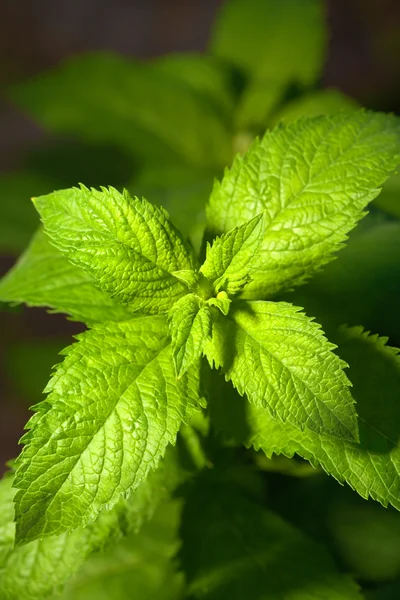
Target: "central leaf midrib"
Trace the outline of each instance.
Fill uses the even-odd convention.
[[[108,413],[102,421],[97,429],[90,437],[86,445],[81,450],[77,456],[73,465],[69,470],[65,478],[54,494],[52,499],[46,508],[46,509],[42,515],[40,520],[42,520],[51,507],[53,503],[73,472],[79,460],[89,447],[93,440],[97,435],[105,426],[108,420],[114,412],[121,399],[133,384],[142,374],[144,370],[150,366],[153,361],[157,359],[160,355],[170,344],[168,338],[165,338],[165,343],[154,355],[149,362],[142,366],[142,369],[136,374],[134,378],[118,397]],[[30,511],[31,506],[20,513],[24,514]],[[38,523],[36,522],[26,531],[30,531]],[[51,436],[47,442],[46,446],[49,444],[53,436]],[[59,430],[62,426],[62,423],[58,428]]]
[[[72,218],[77,221],[83,223],[87,227],[88,225],[91,230],[104,237],[110,239],[115,243],[120,245],[126,248],[131,253],[150,263],[150,264],[159,269],[165,273],[166,277],[170,277],[178,283],[184,285],[181,281],[176,278],[172,273],[149,258],[146,255],[139,252],[130,246],[125,242],[117,238],[110,232],[106,230],[97,229],[90,224],[87,223],[84,218],[80,217],[73,213],[69,212],[67,214]],[[67,231],[74,231],[69,228]],[[62,217],[62,214],[59,210],[59,213]],[[74,259],[70,258],[71,262]]]
[[[296,380],[301,383],[312,396],[318,404],[322,405],[334,418],[338,422],[353,436],[347,425],[337,416],[335,414],[322,400],[318,398],[315,394],[307,385],[304,381],[303,381],[284,364],[281,359],[280,359],[268,349],[264,347],[260,341],[258,340],[242,326],[238,323],[233,318],[228,315],[227,318],[231,320],[232,323],[241,329],[261,348],[280,364],[282,365],[284,369],[288,372],[291,378]]]

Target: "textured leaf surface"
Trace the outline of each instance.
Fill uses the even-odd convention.
[[[253,264],[257,264],[259,251],[264,238],[265,215],[262,213],[246,223],[215,239],[212,245],[208,244],[207,249],[206,259],[200,271],[213,283],[216,291],[222,290],[233,295],[239,292],[251,278]]]
[[[204,346],[211,334],[211,316],[210,309],[199,297],[194,294],[187,294],[175,303],[170,313],[170,332],[172,343],[172,350],[178,378],[185,373],[189,367],[198,362],[203,353]]]
[[[214,107],[188,86],[183,86],[169,75],[151,67],[110,53],[92,53],[72,58],[56,69],[40,75],[29,81],[13,86],[9,93],[13,101],[49,130],[56,133],[73,134],[84,140],[102,142],[111,142],[123,148],[140,161],[155,164],[178,164],[182,162],[199,166],[224,165],[230,160],[230,140],[227,130]]]
[[[211,600],[244,600],[273,600],[280,598],[287,600],[340,600],[361,598],[356,585],[349,577],[338,572],[333,561],[325,549],[309,539],[275,514],[264,509],[234,486],[221,483],[214,474],[214,480],[208,475],[199,479],[188,499],[183,512],[181,531],[183,543],[181,558],[188,581],[188,598],[203,598]]]
[[[157,465],[168,444],[174,442],[181,423],[187,419],[198,404],[198,369],[193,369],[179,381],[176,380],[166,321],[163,317],[152,316],[99,326],[79,336],[79,342],[65,351],[66,357],[53,376],[46,390],[49,394],[46,400],[36,407],[37,411],[27,426],[32,430],[22,439],[26,445],[19,459],[15,485],[19,490],[16,496],[17,542],[21,543],[79,527],[95,519],[102,509],[112,507],[122,495],[136,488]]]
[[[165,499],[177,480],[176,473],[177,467],[176,458],[169,452],[159,468],[147,478],[127,500],[121,500],[112,511],[101,513],[98,519],[83,529],[78,529],[70,533],[65,532],[58,536],[52,536],[33,541],[23,546],[13,548],[15,531],[13,498],[15,491],[11,487],[12,477],[8,477],[0,482],[0,504],[1,508],[0,525],[1,540],[0,561],[0,597],[9,600],[41,600],[45,598],[57,596],[62,590],[67,580],[72,577],[91,555],[114,546],[119,540],[131,531],[135,533],[152,517],[160,502]]]
[[[226,379],[230,379],[241,395],[246,393],[251,403],[283,422],[288,422],[300,428],[352,440],[357,439],[357,418],[349,388],[350,384],[342,369],[345,364],[331,351],[336,347],[327,341],[318,325],[289,303],[261,302],[234,303],[228,317],[214,322],[213,343],[206,348],[209,361],[222,366]]]
[[[266,231],[261,251],[257,274],[243,293],[244,297],[266,297],[286,287],[299,284],[330,260],[332,254],[340,248],[348,233],[362,216],[365,206],[376,197],[382,184],[396,167],[399,161],[400,141],[398,122],[395,117],[361,111],[333,116],[324,116],[302,119],[286,126],[281,126],[267,133],[261,141],[256,140],[245,155],[236,157],[231,170],[226,172],[222,182],[215,184],[207,209],[207,216],[211,233],[220,234],[242,224],[262,211],[266,210]]]
[[[360,444],[355,444],[329,437],[320,436],[310,431],[302,432],[295,428],[272,419],[264,412],[253,407],[249,409],[249,424],[252,442],[257,447],[262,448],[267,455],[282,454],[291,457],[296,453],[308,460],[314,465],[320,465],[340,482],[346,482],[364,498],[371,497],[385,506],[391,504],[400,511],[400,415],[398,399],[400,392],[400,361],[398,350],[386,346],[386,339],[363,332],[360,326],[348,329],[342,328],[338,341],[339,345],[338,353],[350,364],[349,376],[353,384],[353,394],[356,400],[359,416]]]
[[[284,85],[293,82],[304,84],[311,84],[318,75],[322,65],[326,38],[323,14],[324,10],[323,3],[318,0],[284,0],[231,0],[224,4],[216,24],[211,41],[211,51],[220,58],[232,63],[247,72],[253,78],[276,81]]]
[[[24,303],[30,306],[39,306],[48,307],[54,312],[62,312],[68,314],[75,320],[90,324],[103,321],[121,321],[132,317],[131,312],[112,299],[109,295],[95,286],[90,275],[72,264],[65,256],[52,245],[43,231],[39,230],[35,235],[29,247],[14,266],[0,282],[0,301],[16,304]]]
[[[160,507],[151,522],[144,527],[138,535],[130,535],[119,543],[113,550],[101,555],[93,556],[83,567],[71,582],[62,598],[64,600],[130,600],[134,598],[140,600],[183,600],[184,583],[182,574],[178,573],[173,558],[179,546],[177,531],[180,514],[180,504],[170,502]]]
[[[79,189],[63,190],[34,200],[37,209],[45,225],[45,229],[52,241],[68,258],[73,264],[85,270],[102,289],[134,311],[139,310],[151,313],[167,311],[174,302],[187,291],[186,286],[173,276],[173,272],[193,268],[194,264],[193,254],[179,233],[170,222],[166,212],[143,199],[131,198],[127,191],[121,194],[115,189],[89,190],[83,186]]]

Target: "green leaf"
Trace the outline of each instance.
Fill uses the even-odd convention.
[[[182,85],[191,89],[218,108],[222,115],[226,116],[231,114],[233,109],[233,104],[232,83],[229,71],[223,67],[215,57],[209,55],[184,52],[185,53],[167,54],[156,59],[150,64],[153,71],[162,73],[172,80],[178,82]]]
[[[361,598],[356,584],[346,575],[340,574],[325,548],[312,541],[271,511],[266,510],[236,486],[222,481],[221,472],[201,475],[191,491],[183,511],[181,531],[183,546],[180,555],[188,582],[188,598],[203,598],[209,600],[250,600],[283,598],[287,600],[315,600],[323,598],[338,600]]]
[[[31,172],[27,170],[3,175],[0,179],[0,248],[2,252],[13,252],[17,253],[22,250],[28,243],[37,226],[37,215],[29,199],[35,194],[41,194],[49,192],[54,189],[54,181],[48,177]]]
[[[220,234],[240,225],[265,210],[266,214],[266,231],[260,254],[257,273],[243,292],[243,297],[259,298],[269,296],[284,288],[300,284],[331,259],[333,253],[341,248],[349,232],[363,215],[366,205],[378,195],[380,187],[399,163],[400,129],[397,118],[388,115],[360,111],[302,119],[286,126],[280,126],[267,133],[261,141],[256,140],[244,156],[237,156],[230,171],[226,172],[222,182],[215,185],[206,211],[211,234]]]
[[[359,417],[360,443],[356,444],[326,436],[320,436],[309,430],[302,431],[273,419],[264,411],[251,407],[248,412],[248,425],[251,431],[250,442],[257,448],[261,448],[269,457],[274,453],[291,457],[296,453],[308,460],[314,465],[321,465],[328,474],[333,475],[339,482],[346,482],[364,498],[371,497],[385,506],[391,504],[400,511],[400,415],[398,399],[400,391],[400,360],[397,349],[386,346],[387,339],[363,332],[361,326],[351,328],[342,328],[338,339],[340,356],[350,364],[349,375],[353,385],[353,395],[356,400]]]
[[[182,574],[177,571],[173,558],[179,546],[177,535],[181,508],[177,502],[171,502],[160,507],[152,521],[145,526],[138,535],[131,535],[124,539],[111,551],[94,556],[87,562],[71,582],[62,598],[64,600],[130,600],[134,598],[140,600],[184,600],[184,582]]]
[[[175,457],[168,453],[160,467],[147,478],[127,500],[121,500],[110,512],[106,511],[102,512],[96,521],[84,528],[78,529],[70,533],[65,532],[58,536],[51,536],[14,548],[15,529],[13,499],[15,490],[11,488],[13,476],[8,476],[0,482],[0,504],[1,508],[0,525],[0,597],[9,600],[42,600],[61,592],[65,584],[92,554],[109,549],[130,532],[137,533],[144,523],[151,519],[159,504],[167,498],[177,481],[176,474],[177,466]]]
[[[170,312],[169,319],[172,351],[177,375],[179,379],[194,363],[198,362],[203,353],[204,346],[211,334],[211,314],[210,309],[201,298],[194,294],[187,294],[175,303]]]
[[[253,78],[278,82],[283,86],[293,82],[305,85],[313,83],[318,76],[322,66],[326,41],[324,18],[324,4],[318,0],[241,0],[231,0],[224,4],[215,26],[210,45],[211,52],[220,58],[240,68]]]
[[[229,161],[231,154],[229,134],[213,106],[189,86],[184,86],[168,74],[144,64],[110,53],[91,53],[70,59],[58,68],[37,76],[33,79],[13,86],[9,91],[10,98],[22,109],[30,114],[49,131],[64,134],[73,134],[83,140],[112,143],[123,148],[139,161],[154,164],[190,164],[198,166],[224,165]]]
[[[348,488],[336,486],[336,495],[331,492],[330,500],[328,504],[327,517],[328,530],[341,564],[358,579],[364,582],[376,582],[392,580],[400,575],[400,513],[391,507],[384,508],[375,502],[366,502]],[[288,460],[292,463],[297,461]]]
[[[13,482],[13,478],[10,474],[6,474],[0,481],[0,575],[3,576],[2,571],[9,555],[13,548],[15,527],[14,520],[14,512],[13,499],[15,491],[12,486]],[[2,578],[1,576],[0,581],[1,583]]]
[[[228,294],[235,295],[251,280],[253,265],[257,264],[260,247],[264,239],[265,225],[265,214],[261,213],[246,223],[215,239],[212,245],[207,244],[206,259],[200,270],[206,278],[213,282],[216,292],[223,290]]]
[[[76,266],[85,270],[99,287],[133,311],[139,310],[150,313],[167,312],[176,300],[187,292],[186,286],[172,275],[174,271],[194,269],[194,257],[192,251],[168,219],[168,215],[163,209],[153,206],[144,199],[132,198],[126,190],[121,194],[116,189],[89,190],[82,185],[81,189],[64,190],[34,199],[34,203],[44,222],[45,230],[54,244]]]
[[[110,508],[125,494],[136,488],[157,465],[169,443],[174,443],[178,430],[199,404],[198,387],[199,368],[193,368],[180,380],[176,381],[166,319],[160,316],[147,316],[119,323],[108,323],[86,332],[78,337],[79,342],[65,351],[66,357],[55,372],[46,390],[49,394],[46,400],[35,407],[37,411],[28,424],[29,431],[22,440],[26,445],[19,459],[15,485],[19,490],[16,497],[17,544],[80,527],[93,521],[104,508]]]
[[[290,423],[301,430],[308,430],[354,441],[358,439],[357,418],[349,388],[350,384],[342,369],[345,364],[331,351],[336,347],[327,341],[318,325],[292,305],[284,302],[234,302],[228,316],[213,323],[213,342],[206,347],[206,354],[211,364],[222,365],[225,378],[231,381],[241,395],[246,394],[250,402],[264,413],[275,417],[280,421]]]
[[[29,306],[38,306],[49,307],[54,312],[62,312],[70,315],[73,319],[90,325],[102,321],[121,321],[131,318],[131,313],[95,286],[89,274],[71,264],[67,258],[51,245],[43,231],[39,230],[34,237],[29,247],[14,266],[0,282],[0,301],[15,304],[25,303]]]
[[[230,299],[228,295],[225,291],[221,291],[216,295],[218,296],[210,298],[206,301],[208,305],[217,307],[224,316],[228,315],[230,308],[232,300]]]
[[[324,89],[305,94],[285,104],[271,116],[269,124],[275,125],[282,121],[288,123],[304,116],[315,116],[323,114],[331,115],[339,113],[342,111],[348,111],[359,108],[357,102],[351,98],[334,89]]]
[[[237,130],[248,130],[259,131],[261,128],[264,132],[267,123],[272,112],[280,102],[284,91],[281,84],[269,81],[266,82],[257,80],[250,83],[244,91],[237,105],[235,112],[235,124]]]

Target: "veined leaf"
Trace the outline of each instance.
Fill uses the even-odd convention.
[[[206,278],[213,282],[216,291],[224,291],[229,295],[237,294],[251,278],[253,264],[257,265],[259,250],[264,238],[265,220],[265,215],[262,213],[246,223],[215,239],[212,245],[208,244],[207,249],[206,259],[200,270]]]
[[[75,266],[58,250],[49,241],[47,235],[40,229],[35,235],[28,248],[13,267],[0,282],[0,301],[15,304],[25,303],[29,306],[37,306],[48,307],[54,312],[62,312],[71,316],[74,320],[81,321],[89,325],[104,321],[122,321],[132,317],[131,312],[111,298],[107,293],[95,287],[89,274]]]
[[[284,302],[234,302],[227,317],[213,322],[213,341],[207,346],[206,353],[211,364],[221,365],[226,378],[232,382],[241,395],[246,394],[250,402],[261,410],[283,422],[288,422],[302,430],[310,430],[319,434],[325,434],[354,441],[358,439],[357,418],[349,388],[350,383],[342,370],[345,364],[331,351],[336,347],[327,341],[318,325],[292,305]]]
[[[319,0],[284,0],[231,0],[224,4],[215,26],[210,45],[211,52],[220,58],[240,68],[255,79],[279,82],[283,86],[293,82],[307,85],[314,82],[318,76],[323,63],[326,38],[324,19],[324,4]]]
[[[172,350],[177,376],[180,377],[186,372],[189,367],[198,362],[203,353],[204,346],[211,334],[211,314],[210,309],[201,298],[194,294],[187,294],[175,303],[170,312],[170,333],[172,341]]]
[[[49,392],[47,399],[35,407],[37,411],[28,424],[29,431],[22,440],[26,445],[17,462],[15,485],[18,489],[16,497],[16,538],[18,544],[77,528],[93,521],[104,508],[110,508],[125,494],[136,488],[157,465],[169,443],[174,443],[178,430],[199,404],[198,387],[199,370],[197,365],[177,382],[168,335],[168,326],[163,316],[147,316],[120,323],[108,323],[86,332],[78,337],[79,342],[65,351],[66,358],[59,366],[45,391]]]
[[[262,211],[266,210],[266,228],[257,271],[252,282],[243,290],[243,297],[256,298],[267,297],[285,288],[300,284],[331,259],[334,252],[340,249],[349,232],[363,215],[366,205],[378,195],[380,187],[400,162],[400,127],[396,118],[388,115],[356,111],[351,113],[302,119],[286,126],[280,126],[267,133],[261,141],[256,140],[244,156],[237,156],[230,171],[226,172],[222,182],[215,184],[207,209],[209,228],[213,234],[220,234],[242,224]]]
[[[187,164],[199,166],[223,166],[229,161],[231,154],[229,133],[213,106],[189,86],[183,86],[169,75],[146,64],[142,64],[115,54],[102,52],[92,53],[72,58],[56,69],[37,76],[29,81],[15,85],[8,91],[11,99],[47,129],[56,133],[73,134],[83,140],[112,143],[121,147],[141,163],[162,164]]]
[[[338,352],[350,365],[349,376],[353,384],[353,394],[356,400],[359,417],[360,443],[356,444],[316,434],[308,430],[301,432],[296,428],[273,419],[265,412],[253,406],[248,409],[248,426],[250,430],[250,442],[257,448],[261,448],[269,457],[273,454],[283,454],[290,457],[296,453],[308,460],[314,465],[320,465],[340,482],[346,482],[364,498],[371,497],[385,506],[391,504],[400,511],[400,415],[398,399],[400,391],[400,360],[397,349],[386,346],[387,339],[363,332],[361,326],[351,328],[342,328],[338,340],[339,345]]]
[[[112,188],[99,191],[82,186],[81,189],[72,188],[34,199],[35,205],[42,218],[46,231],[54,244],[76,266],[85,270],[98,286],[134,311],[139,310],[150,313],[166,312],[179,297],[187,293],[187,287],[173,275],[174,271],[194,269],[194,256],[180,234],[170,222],[165,211],[150,204],[145,199],[131,198],[127,191],[122,194]]]
[[[280,598],[287,600],[319,600],[326,597],[330,600],[361,599],[356,585],[349,576],[340,574],[325,548],[312,541],[272,512],[267,510],[251,499],[237,486],[221,482],[221,474],[206,473],[200,477],[191,491],[183,510],[181,533],[183,544],[180,556],[188,582],[188,598],[203,598],[209,600],[239,600],[248,599],[273,600]]]
[[[142,525],[151,519],[159,504],[166,499],[179,479],[176,453],[168,452],[158,469],[147,478],[127,500],[123,499],[110,511],[104,511],[92,524],[69,533],[65,532],[58,536],[50,536],[40,540],[35,540],[23,546],[14,547],[15,528],[13,498],[15,491],[11,486],[13,477],[9,476],[0,481],[0,504],[1,508],[0,523],[0,597],[9,600],[42,600],[59,594],[67,581],[81,568],[92,554],[107,550],[131,532],[136,535]]]

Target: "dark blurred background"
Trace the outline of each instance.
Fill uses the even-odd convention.
[[[211,26],[222,0],[42,0],[38,2],[31,0],[3,0],[1,4],[0,33],[0,82],[4,93],[0,101],[0,173],[18,169],[28,151],[49,141],[50,135],[6,101],[6,87],[57,65],[67,57],[91,50],[113,50],[125,55],[143,58],[152,57],[175,51],[203,51],[206,47]],[[400,0],[326,0],[330,38],[327,59],[324,68],[322,86],[335,87],[369,108],[400,113]],[[69,322],[61,315],[49,315],[43,310],[35,308],[0,313],[1,346],[0,351],[0,466],[18,453],[17,441],[29,414],[28,407],[39,400],[38,389],[43,387],[57,350],[69,343],[70,335],[82,330],[82,325]],[[44,339],[49,360],[42,357],[35,369],[35,343]],[[15,260],[14,254],[0,256],[0,275],[4,274]],[[24,374],[26,361],[30,361],[29,378]]]

